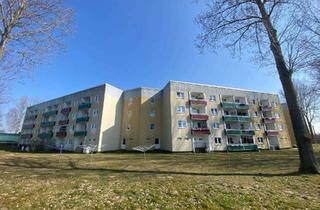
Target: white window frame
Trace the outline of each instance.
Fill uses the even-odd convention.
[[[215,137],[214,139],[214,143],[217,144],[221,145],[222,143],[222,138],[220,137]]]
[[[259,123],[255,124],[255,130],[261,130],[261,125],[262,124]]]
[[[156,128],[156,127],[155,123],[150,123],[149,126],[150,131],[151,130],[155,130]]]
[[[149,116],[151,117],[155,117],[156,114],[155,110],[151,110],[153,111],[150,111]]]
[[[264,144],[264,138],[262,137],[257,137],[258,144]]]
[[[215,129],[219,129],[220,128],[220,124],[216,122],[215,121],[212,125],[212,128]]]
[[[216,101],[216,96],[214,95],[210,95],[209,97],[209,101],[212,101],[210,102]]]
[[[211,113],[213,116],[217,116],[218,114],[218,109],[216,108],[211,108]]]
[[[187,122],[184,120],[178,120],[177,125],[179,129],[185,129],[187,126]]]
[[[184,92],[179,91],[177,92],[176,93],[176,98],[179,99],[184,99]]]
[[[181,114],[185,113],[185,106],[177,106],[176,111],[176,113]]]

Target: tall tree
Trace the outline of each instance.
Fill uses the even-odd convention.
[[[222,46],[229,48],[235,53],[241,54],[243,49],[253,52],[257,62],[271,64],[276,67],[285,95],[289,110],[293,123],[294,132],[296,137],[299,150],[300,164],[299,171],[302,173],[320,173],[319,166],[316,160],[312,146],[312,142],[308,135],[308,133],[298,101],[297,94],[292,81],[292,75],[295,71],[305,68],[308,64],[308,51],[301,50],[305,44],[317,41],[314,37],[310,37],[310,33],[300,24],[302,20],[306,19],[311,2],[307,0],[299,4],[294,0],[206,0],[207,5],[206,10],[198,16],[197,21],[202,28],[202,32],[199,36],[199,47],[203,49],[211,49],[215,50]]]
[[[36,64],[40,64],[49,56],[55,53],[60,52],[63,47],[63,40],[65,36],[69,32],[72,21],[72,11],[63,6],[63,0],[1,0],[0,3],[0,86],[8,85],[8,81],[19,78],[26,75]]]

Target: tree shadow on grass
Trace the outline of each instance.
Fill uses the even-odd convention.
[[[197,172],[183,171],[149,170],[142,170],[117,168],[97,167],[81,167],[77,166],[76,162],[69,159],[69,161],[64,163],[64,165],[67,164],[65,167],[57,165],[57,163],[53,164],[53,161],[44,160],[42,161],[34,161],[29,159],[17,158],[12,158],[0,161],[0,167],[11,168],[33,169],[52,170],[56,173],[57,171],[68,172],[75,172],[75,174],[79,174],[79,172],[87,172],[110,173],[122,173],[126,174],[131,173],[138,175],[144,174],[149,175],[176,175],[199,176],[246,176],[269,177],[294,176],[299,176],[300,174],[295,171],[280,173],[270,173],[248,172]]]

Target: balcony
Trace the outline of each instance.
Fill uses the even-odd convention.
[[[241,136],[242,135],[242,131],[239,129],[225,129],[225,135],[230,136]]]
[[[236,109],[241,110],[248,110],[249,109],[249,105],[247,104],[239,103],[241,104],[236,104]]]
[[[211,133],[209,129],[207,128],[192,128],[192,134],[195,135],[209,135]]]
[[[36,119],[38,115],[29,115],[25,117],[25,120],[35,120]]]
[[[264,117],[263,120],[264,123],[275,123],[276,122],[276,118],[274,117]]]
[[[235,109],[236,107],[235,103],[231,102],[221,102],[221,105],[223,109]]]
[[[35,126],[35,124],[26,124],[28,125],[23,125],[22,129],[33,129]]]
[[[83,137],[87,135],[87,131],[75,131],[74,134],[75,137]]]
[[[243,130],[241,132],[243,137],[244,136],[254,136],[255,135],[255,131],[253,130]]]
[[[67,133],[66,131],[60,131],[56,133],[56,137],[60,137],[61,138],[66,137]]]
[[[264,112],[272,111],[273,107],[272,109],[272,106],[268,105],[263,105],[265,106],[260,106],[261,111]]]
[[[238,121],[241,122],[251,122],[251,117],[249,116],[238,116]]]
[[[192,120],[207,121],[208,119],[208,115],[206,114],[197,114],[191,113],[191,120]]]
[[[38,137],[43,139],[47,139],[52,137],[53,135],[53,133],[51,132],[47,132],[49,133],[42,133],[38,134]]]
[[[31,139],[33,136],[33,134],[22,134],[21,137],[23,139]]]
[[[69,120],[60,120],[58,124],[61,125],[67,125],[69,122]]]
[[[48,121],[46,122],[42,122],[40,125],[40,127],[50,127],[55,126],[55,121]]]
[[[80,117],[76,119],[77,124],[78,123],[85,122],[89,121],[89,117]]]
[[[78,110],[82,110],[91,108],[91,103],[89,102],[85,102],[87,103],[83,103],[78,106]]]
[[[278,136],[279,135],[279,131],[277,130],[268,130],[264,133],[266,133],[266,135],[271,137],[274,136]]]
[[[67,107],[69,108],[64,108],[59,112],[65,115],[68,115],[71,111],[71,107]]]
[[[190,99],[190,104],[196,106],[206,106],[207,104],[207,102],[203,99]]]
[[[250,151],[259,151],[258,148],[259,147],[255,144],[238,144],[234,145],[230,144],[232,145],[227,145],[227,151],[232,152]]]
[[[224,121],[229,122],[238,122],[238,116],[236,115],[226,115],[224,116],[223,117]]]
[[[48,117],[54,115],[55,115],[59,112],[56,110],[51,110],[53,111],[48,111],[43,113],[42,116],[44,117]]]

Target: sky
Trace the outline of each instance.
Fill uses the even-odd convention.
[[[65,5],[75,10],[75,20],[74,33],[65,39],[66,51],[49,59],[45,64],[36,67],[29,77],[11,86],[9,94],[11,103],[7,104],[7,108],[24,95],[43,101],[105,83],[108,83],[122,89],[128,89],[142,86],[149,87],[162,88],[170,80],[175,80],[209,84],[256,90],[265,92],[278,93],[281,86],[277,75],[266,69],[260,68],[251,62],[249,56],[244,55],[240,58],[233,58],[230,52],[225,49],[220,49],[215,53],[207,52],[202,55],[196,45],[196,38],[200,31],[199,27],[195,22],[195,18],[204,7],[193,0],[94,0],[90,1],[68,0]]]

